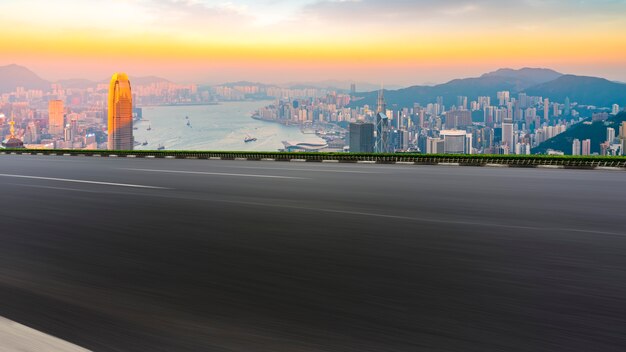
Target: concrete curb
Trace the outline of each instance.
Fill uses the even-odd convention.
[[[128,158],[162,159],[215,160],[260,161],[289,162],[351,163],[356,164],[385,164],[394,165],[433,166],[466,167],[519,168],[562,169],[592,170],[607,171],[626,171],[626,167],[614,166],[602,166],[598,164],[611,165],[616,163],[599,161],[584,163],[559,165],[548,159],[545,164],[541,164],[543,160],[539,158],[536,160],[530,159],[526,161],[502,159],[503,163],[498,163],[488,159],[483,161],[479,158],[473,159],[469,156],[465,158],[459,158],[459,163],[453,158],[449,161],[438,162],[435,157],[429,160],[426,155],[425,160],[407,161],[398,161],[385,157],[375,160],[333,159],[325,159],[321,157],[301,158],[276,158],[246,155],[246,153],[241,153],[246,157],[226,156],[211,156],[199,154],[185,155],[155,155],[133,154],[113,154],[84,152],[75,154],[56,151],[48,152],[30,152],[0,151],[0,155],[21,155],[89,157]],[[617,165],[623,164],[618,161]]]

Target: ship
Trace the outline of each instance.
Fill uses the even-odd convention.
[[[188,127],[192,127],[191,126],[189,119],[186,124]]]
[[[245,143],[253,142],[257,141],[257,138],[249,136],[246,136],[244,140]]]
[[[151,131],[152,130],[151,125],[147,128],[147,131]]]
[[[157,150],[160,150],[158,151],[163,150],[165,149],[165,146],[164,146],[160,144],[159,145],[157,148]]]
[[[142,145],[143,146],[147,146],[148,144],[147,140],[143,142]]]

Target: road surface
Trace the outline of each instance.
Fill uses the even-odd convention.
[[[602,171],[234,161],[104,158],[2,155],[0,159],[0,316],[87,349],[98,351],[570,351],[625,351],[626,339],[626,173]]]

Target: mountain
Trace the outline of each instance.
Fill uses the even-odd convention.
[[[445,106],[455,105],[457,96],[467,96],[470,100],[475,99],[479,96],[490,96],[493,100],[497,91],[507,90],[514,94],[535,85],[547,82],[561,76],[558,72],[547,69],[525,68],[519,70],[503,69],[474,78],[456,79],[444,84],[432,86],[414,86],[397,90],[385,90],[385,98],[388,106],[411,107],[415,103],[425,104],[435,101],[438,96],[443,96]],[[366,104],[372,106],[376,104],[378,92],[373,92],[356,94],[362,99],[353,102],[352,106],[362,106]]]
[[[518,87],[512,91],[517,92],[536,85],[552,81],[564,75],[551,69],[535,68],[524,68],[517,70],[505,68],[489,73],[484,74],[482,77],[498,77],[507,80],[511,80],[517,83]]]
[[[357,91],[361,92],[365,92],[372,91],[379,89],[380,84],[375,84],[364,82],[343,81],[337,80],[324,80],[326,81],[310,82],[293,82],[280,85],[292,89],[305,89],[309,88],[318,89],[325,89],[338,90],[349,91],[352,84],[355,84]],[[402,86],[394,85],[388,85],[387,88],[390,89],[399,89],[403,88]]]
[[[131,76],[130,79],[132,85],[135,86],[142,86],[149,85],[157,83],[170,83],[170,81],[164,78],[153,76],[135,77]]]
[[[16,87],[23,87],[26,89],[38,89],[45,90],[50,88],[50,82],[43,79],[25,67],[13,64],[12,65],[0,66],[0,93],[7,93],[15,91]]]
[[[235,82],[229,82],[221,84],[220,85],[220,86],[231,87],[231,88],[237,86],[249,86],[268,87],[272,87],[272,85],[268,85],[263,83],[258,82],[244,81],[239,81]]]
[[[529,95],[546,97],[551,100],[563,102],[567,96],[573,102],[579,102],[580,104],[593,105],[600,107],[609,107],[614,104],[622,105],[626,104],[626,84],[622,84],[614,82],[602,78],[568,75],[564,75],[552,81],[537,85],[524,91]]]
[[[66,79],[64,80],[60,80],[56,82],[56,83],[60,84],[63,88],[76,89],[85,89],[89,88],[96,87],[98,83],[90,80],[84,79]]]
[[[611,127],[615,129],[616,133],[619,133],[619,127],[623,121],[626,121],[626,111],[612,117],[611,115],[607,121],[597,121],[590,124],[582,122],[575,125],[566,131],[542,143],[537,147],[532,149],[532,154],[546,154],[548,149],[558,150],[570,155],[572,154],[572,144],[574,139],[579,139],[581,142],[586,139],[591,139],[591,153],[601,153],[600,145],[606,141],[607,132],[607,128]],[[591,121],[589,119],[585,121]]]

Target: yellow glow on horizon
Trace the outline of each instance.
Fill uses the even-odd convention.
[[[19,36],[5,36],[3,42],[4,50],[23,55],[36,55],[43,58],[70,57],[77,59],[103,59],[124,57],[128,59],[147,59],[154,61],[178,59],[192,61],[210,60],[216,62],[231,61],[252,63],[256,62],[338,64],[370,65],[374,63],[382,65],[415,63],[420,61],[440,63],[464,62],[471,63],[505,60],[519,62],[529,59],[543,58],[547,61],[580,62],[591,60],[598,62],[623,62],[626,55],[626,36],[616,33],[599,36],[593,33],[582,33],[575,36],[564,37],[558,33],[545,33],[540,37],[524,37],[511,41],[504,35],[490,35],[489,40],[474,41],[469,37],[440,36],[435,39],[423,38],[400,38],[378,42],[343,41],[334,39],[299,42],[273,43],[269,40],[252,43],[218,41],[211,38],[200,40],[183,40],[174,37],[138,35],[122,37],[75,33],[56,37],[42,37],[36,33],[23,33]]]

